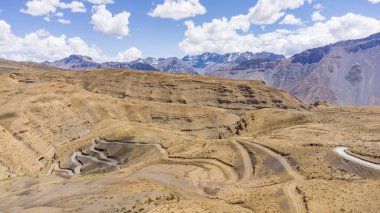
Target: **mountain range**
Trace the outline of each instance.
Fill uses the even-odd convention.
[[[185,56],[184,58],[180,59],[176,57],[164,58],[155,58],[151,57],[138,59],[130,62],[110,62],[98,63],[93,61],[91,57],[78,55],[72,55],[66,58],[52,62],[44,62],[45,64],[59,68],[77,70],[83,70],[103,68],[132,69],[139,70],[152,71],[171,72],[180,73],[201,74],[208,73],[229,67],[231,69],[245,62],[252,60],[269,60],[271,61],[284,60],[285,56],[266,52],[258,53],[253,53],[249,52],[241,53],[230,53],[223,55],[212,53],[204,53],[199,55],[189,56]]]
[[[307,102],[326,101],[338,105],[380,105],[380,32],[366,38],[355,40],[343,41],[317,48],[307,50],[288,58],[282,55],[267,52],[257,53],[248,52],[240,53],[228,53],[223,55],[214,53],[207,53],[191,56],[186,56],[181,59],[175,57],[169,58],[145,58],[126,63],[115,62],[97,63],[87,56],[73,55],[58,61],[44,63],[58,68],[80,70],[103,68],[116,68],[168,72],[196,74],[215,76],[236,79],[243,79],[262,80],[270,85],[287,91]]]

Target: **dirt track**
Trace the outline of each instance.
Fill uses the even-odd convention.
[[[357,157],[351,154],[347,153],[348,148],[346,147],[337,147],[333,149],[334,151],[335,152],[344,158],[351,161],[369,168],[371,168],[376,170],[380,170],[380,165],[372,162],[367,161],[363,159]]]
[[[276,158],[281,165],[292,179],[284,184],[283,189],[289,200],[289,203],[293,212],[301,213],[306,212],[306,210],[303,201],[301,197],[298,193],[296,189],[297,185],[304,180],[304,177],[298,173],[295,169],[292,168],[285,158],[266,147],[256,143],[240,142],[248,146],[252,146],[263,151],[264,152],[273,157]]]

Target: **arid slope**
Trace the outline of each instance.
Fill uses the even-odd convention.
[[[0,211],[9,212],[274,212],[378,212],[380,195],[379,190],[380,171],[346,159],[334,151],[334,147],[347,147],[348,154],[377,165],[380,158],[380,108],[359,107],[336,107],[325,105],[309,108],[293,96],[257,81],[241,81],[186,75],[114,70],[103,70],[79,72],[44,69],[33,66],[25,68],[24,63],[0,62],[0,67],[10,66],[15,69],[4,71],[0,76],[0,178],[6,178],[0,182]]]

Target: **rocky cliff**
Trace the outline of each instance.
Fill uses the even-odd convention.
[[[380,33],[363,39],[356,40],[344,41],[322,47],[308,50],[282,61],[255,61],[255,63],[245,62],[237,66],[230,70],[221,70],[207,73],[207,74],[229,78],[240,79],[256,79],[265,81],[270,85],[287,91],[307,102],[324,101],[339,105],[380,105]]]
[[[358,40],[346,41],[306,51],[280,63],[273,71],[272,79],[267,79],[268,83],[276,87],[282,88],[290,92],[300,98],[309,102],[318,101],[326,101],[340,105],[380,105],[380,34],[376,34],[367,38]]]

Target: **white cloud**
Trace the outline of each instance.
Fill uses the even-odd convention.
[[[112,60],[119,62],[129,62],[143,57],[143,55],[142,51],[134,47],[130,48],[129,49],[118,53],[117,56]]]
[[[210,32],[208,33],[212,34],[212,32],[220,31],[224,32],[216,37],[221,36],[223,41],[225,37],[233,38],[237,30],[248,32],[252,24],[258,25],[262,25],[261,28],[264,29],[263,25],[272,24],[276,22],[285,15],[285,10],[295,9],[301,6],[305,3],[305,0],[259,0],[254,7],[250,8],[248,14],[242,14],[232,17],[228,20],[227,18],[213,19],[211,23],[204,23],[202,27],[195,27],[193,22],[184,22],[188,27],[193,29],[186,32],[192,39],[197,39],[201,40],[208,35],[201,35],[204,33],[201,33],[202,29],[209,28]],[[185,45],[185,43],[182,42],[181,44]],[[200,35],[194,35],[198,33]]]
[[[279,23],[282,25],[286,24],[287,25],[302,25],[303,23],[301,19],[300,18],[296,18],[293,14],[289,14],[287,15],[286,15],[282,21]]]
[[[60,2],[60,0],[29,0],[26,4],[26,9],[21,9],[20,12],[34,16],[44,16],[44,20],[49,22],[51,16],[63,17],[63,13],[61,12],[57,12],[59,8],[60,9],[69,9],[74,13],[84,13],[86,12],[86,8],[83,2],[75,1],[73,1],[69,3]]]
[[[101,5],[108,4],[112,4],[115,2],[112,0],[89,0],[87,1],[93,4]]]
[[[63,17],[65,15],[61,12],[58,12],[54,14],[55,16],[59,17]]]
[[[62,18],[58,19],[58,22],[62,24],[70,24],[71,22],[72,21],[65,19]]]
[[[3,20],[0,20],[0,41],[2,41],[8,40],[11,33],[11,27],[8,23]],[[2,42],[0,44],[4,44]]]
[[[110,11],[107,10],[105,5],[102,5],[98,6],[94,6],[93,9],[93,14],[91,20],[92,25],[93,23],[93,28],[94,30],[116,38],[120,39],[128,35],[129,33],[129,21],[130,13],[125,11],[122,12],[118,14],[113,15]]]
[[[340,17],[334,17],[324,22],[319,22],[307,27],[302,27],[292,31],[288,30],[277,30],[273,32],[256,35],[248,33],[241,34],[237,29],[231,28],[231,20],[224,19],[215,19],[211,22],[196,26],[191,20],[185,23],[188,29],[185,33],[185,39],[179,43],[179,48],[188,54],[194,54],[201,53],[206,51],[220,53],[249,51],[258,52],[265,51],[283,54],[289,56],[307,49],[321,46],[342,40],[361,38],[380,31],[380,20],[356,14],[349,13]]]
[[[314,5],[313,8],[317,10],[323,9],[322,8],[322,4],[318,3]]]
[[[285,15],[285,10],[291,9],[295,9],[303,5],[305,1],[303,0],[259,0],[255,6],[251,8],[250,7],[249,13],[248,15],[252,24],[272,24],[276,22],[282,17]]]
[[[65,9],[69,9],[72,11],[70,12],[77,13],[86,13],[86,8],[83,3],[84,2],[73,1],[70,3],[60,3],[60,8]]]
[[[369,0],[369,2],[374,3],[372,4],[380,3],[380,0]]]
[[[107,61],[123,60],[124,61],[131,60],[135,57],[139,57],[143,54],[136,48],[132,48],[117,54],[116,57],[111,57],[104,54],[99,48],[94,45],[90,45],[79,37],[68,37],[64,35],[58,36],[54,36],[45,30],[40,30],[28,34],[23,37],[16,36],[11,31],[11,27],[5,20],[0,20],[0,54],[1,56],[11,60],[24,60],[37,61],[37,62],[49,60],[49,61],[58,60],[73,54],[86,55],[91,57],[96,61],[102,62]]]
[[[204,14],[207,12],[205,7],[198,1],[200,0],[165,0],[163,4],[158,5],[149,13],[148,14],[153,17],[169,18],[171,19],[178,20],[186,18]]]
[[[50,36],[50,34],[47,30],[43,29],[40,29],[35,32],[38,36],[42,37],[46,37]]]
[[[327,20],[326,19],[326,17],[320,14],[320,11],[317,11],[313,12],[313,13],[311,17],[312,21],[316,22],[321,21]]]
[[[60,1],[58,0],[31,0],[26,3],[26,9],[23,9],[19,10],[23,13],[25,13],[34,16],[43,16],[48,15],[52,13],[55,13],[60,6]]]
[[[43,19],[47,22],[50,22],[51,20],[49,16],[45,16]]]

